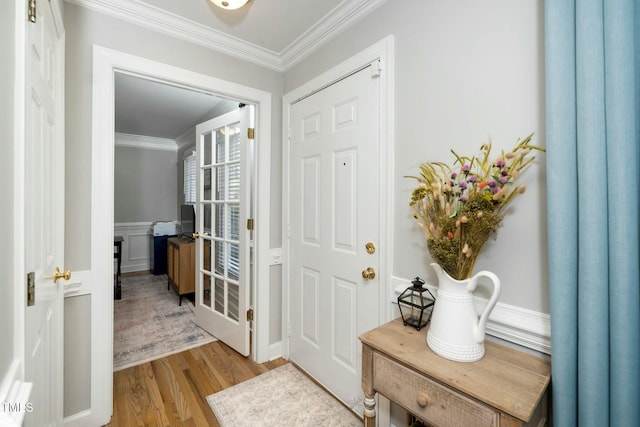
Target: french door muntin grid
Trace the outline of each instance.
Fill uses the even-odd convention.
[[[204,214],[204,230],[209,232],[203,238],[203,246],[210,248],[204,251],[202,255],[211,257],[202,264],[203,281],[210,286],[205,286],[205,293],[213,282],[213,292],[209,294],[209,304],[203,303],[211,309],[235,321],[239,320],[238,304],[240,272],[240,147],[239,123],[214,130],[203,139],[203,163],[200,168],[201,179],[204,184],[202,207]]]

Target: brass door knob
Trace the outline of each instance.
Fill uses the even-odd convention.
[[[200,236],[200,234],[196,232],[194,233],[192,233],[192,238],[194,239],[198,239]]]
[[[63,272],[60,271],[59,267],[56,267],[56,269],[54,273],[54,283],[58,283],[56,282],[61,278],[67,281],[70,280],[71,276],[71,271],[67,270]]]
[[[368,280],[372,280],[374,279],[376,275],[375,271],[372,267],[368,267],[368,268],[362,271],[362,275],[363,279]]]

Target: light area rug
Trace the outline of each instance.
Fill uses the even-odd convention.
[[[226,427],[263,426],[263,427],[312,426],[335,427],[362,426],[363,422],[353,413],[292,365],[287,364],[207,397],[208,402],[221,426]]]
[[[215,338],[195,324],[194,306],[188,299],[183,298],[182,306],[178,306],[179,298],[174,289],[167,290],[167,275],[149,275],[122,277],[122,299],[114,301],[114,371],[137,365],[212,342]]]

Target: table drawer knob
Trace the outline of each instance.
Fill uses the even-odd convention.
[[[426,407],[428,403],[428,399],[426,394],[425,393],[421,393],[418,395],[417,402],[418,406],[422,408],[424,408]]]

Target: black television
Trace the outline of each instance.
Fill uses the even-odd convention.
[[[181,226],[181,236],[192,238],[192,236],[195,231],[196,222],[195,219],[195,205],[186,204],[181,206],[180,218]]]

